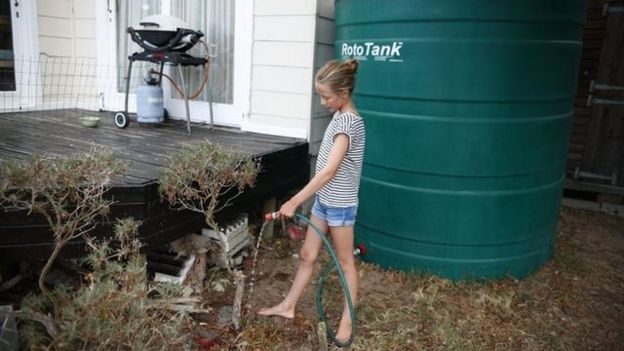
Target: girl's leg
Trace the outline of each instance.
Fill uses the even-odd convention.
[[[305,240],[302,248],[300,252],[300,264],[293,283],[287,295],[281,303],[269,308],[263,308],[258,311],[258,314],[268,316],[275,315],[287,318],[293,318],[296,304],[308,283],[312,275],[315,263],[322,245],[322,240],[310,225],[307,231]],[[328,228],[326,221],[320,219],[312,214],[310,220],[320,229],[326,234]]]
[[[333,244],[339,261],[349,288],[350,296],[354,306],[356,302],[358,285],[358,277],[355,264],[355,258],[353,252],[354,226],[342,226],[340,227],[330,227]],[[351,318],[348,306],[345,298],[343,313],[336,334],[336,338],[341,341],[347,341],[351,334]]]

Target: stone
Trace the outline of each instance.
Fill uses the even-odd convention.
[[[231,323],[232,322],[233,308],[232,306],[224,306],[219,309],[218,318],[218,325],[219,327],[223,327]]]

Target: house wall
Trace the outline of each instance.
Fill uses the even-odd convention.
[[[254,6],[254,21],[252,59],[252,72],[250,114],[248,119],[243,125],[243,129],[272,134],[303,138],[308,138],[312,105],[311,106],[313,85],[312,78],[314,65],[316,1],[266,0],[256,0]]]
[[[96,49],[95,0],[37,0],[37,21],[39,32],[40,53],[50,56],[59,56],[77,58],[96,58]]]
[[[566,185],[568,189],[591,192],[624,194],[624,115],[624,109],[595,102],[599,99],[610,99],[621,100],[624,95],[613,90],[592,89],[590,83],[615,86],[624,86],[624,56],[622,34],[624,30],[624,13],[618,11],[613,2],[606,0],[589,0],[587,6],[587,19],[583,29],[583,45],[576,97],[574,103],[574,115],[566,167],[567,178]],[[611,179],[600,179],[601,175]]]
[[[40,108],[49,109],[72,107],[95,108],[97,92],[96,59],[96,0],[37,0],[37,22],[39,37],[39,67],[37,72],[40,86],[42,87],[42,99]]]
[[[314,88],[314,76],[319,67],[333,57],[334,25],[334,0],[302,1],[276,0],[256,0],[254,10],[254,23],[250,114],[242,129],[267,133],[308,139],[310,143],[310,154],[317,155],[323,133],[331,117],[328,111],[320,106],[318,97]]]
[[[315,51],[314,58],[314,71],[313,76],[324,63],[334,58],[335,25],[334,20],[334,0],[318,0],[317,6],[316,25]],[[311,155],[317,155],[324,132],[333,115],[326,109],[320,105],[320,98],[313,87],[312,111],[310,127],[310,134],[309,138]]]
[[[303,1],[281,0],[254,0],[250,103],[249,113],[242,122],[241,130],[306,139],[310,142],[310,153],[316,156],[324,130],[331,118],[328,111],[320,106],[314,87],[314,76],[319,67],[333,57],[334,25],[334,0],[309,0]],[[60,70],[69,62],[89,61],[88,67],[95,66],[96,54],[96,0],[37,0],[37,20],[42,61],[54,60],[53,64],[42,64],[41,75],[63,76],[62,81],[54,82],[44,94],[44,100],[60,100],[63,96],[54,96],[60,90],[58,86],[73,87],[80,84],[76,79]],[[95,72],[86,72],[87,78],[95,80]],[[59,57],[63,57],[64,63],[60,64]]]
[[[588,0],[587,19],[583,31],[583,48],[581,60],[577,92],[574,102],[574,115],[566,167],[566,172],[569,177],[574,177],[575,170],[582,165],[583,154],[589,138],[589,132],[592,115],[591,107],[587,105],[590,82],[597,79],[604,39],[606,34],[607,18],[602,12],[604,4],[609,1],[603,0]]]

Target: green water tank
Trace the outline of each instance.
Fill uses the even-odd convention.
[[[535,270],[552,256],[555,241],[581,49],[581,34],[586,12],[584,0],[510,0],[498,1],[476,0],[336,0],[336,56],[343,59],[355,57],[361,63],[354,100],[366,123],[367,140],[355,239],[368,246],[367,260],[386,268],[430,272],[454,279],[484,279],[510,275],[521,277]]]

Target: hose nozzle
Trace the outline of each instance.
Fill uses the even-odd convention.
[[[272,221],[276,219],[280,218],[280,212],[278,211],[274,212],[265,214],[264,218],[266,222]]]
[[[363,243],[359,243],[361,244],[358,244],[354,251],[354,256],[364,256],[367,254],[367,250],[364,244]]]

